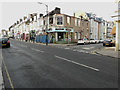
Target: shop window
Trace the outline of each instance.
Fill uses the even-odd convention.
[[[62,25],[63,23],[63,17],[61,16],[57,16],[57,25]]]

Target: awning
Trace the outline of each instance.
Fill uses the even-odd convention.
[[[116,33],[116,26],[114,26],[111,31],[111,33],[110,31],[111,35],[115,35]]]

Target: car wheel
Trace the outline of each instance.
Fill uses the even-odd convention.
[[[113,47],[113,44],[111,44],[111,47]]]
[[[105,46],[105,44],[102,45]]]
[[[8,47],[6,48],[10,48],[10,44],[6,46]]]

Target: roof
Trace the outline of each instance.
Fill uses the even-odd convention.
[[[116,33],[116,26],[114,26],[111,31],[110,33],[111,35],[115,35]]]
[[[74,15],[75,17],[87,20],[89,20],[88,14],[86,12],[78,11],[79,12],[75,12]]]
[[[97,17],[96,16],[95,21],[96,21],[101,23],[102,21],[102,19]]]
[[[92,20],[92,17],[90,13],[86,13],[90,20],[91,18]]]

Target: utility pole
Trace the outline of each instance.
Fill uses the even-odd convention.
[[[48,9],[48,5],[40,2],[38,2],[38,4],[42,4],[46,6],[46,14],[47,20],[46,31],[45,30],[46,36],[46,45],[48,45],[48,41],[47,36],[48,38],[48,32],[47,32],[49,28],[49,16]]]

